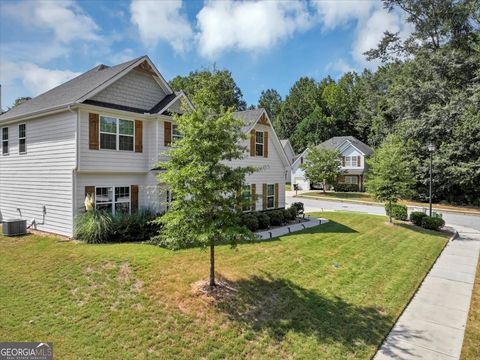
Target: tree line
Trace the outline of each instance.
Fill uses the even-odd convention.
[[[336,80],[328,76],[320,80],[304,77],[297,79],[284,99],[275,89],[263,90],[257,104],[249,107],[262,107],[266,109],[280,138],[288,138],[298,154],[310,145],[318,144],[334,136],[352,135],[374,148],[380,147],[387,137],[396,137],[395,142],[407,150],[414,181],[414,198],[424,198],[428,192],[428,143],[434,144],[437,150],[433,157],[435,200],[480,205],[480,6],[478,0],[455,1],[451,0],[422,1],[408,0],[383,0],[384,5],[388,10],[400,9],[415,29],[406,39],[401,39],[398,33],[386,32],[378,46],[366,53],[369,60],[382,62],[375,71],[366,69],[360,73],[348,72]],[[237,110],[247,109],[242,93],[228,70],[215,68],[195,71],[186,76],[178,76],[171,81],[172,88],[185,90],[194,100],[199,89],[208,89],[210,104],[215,107],[232,107]]]

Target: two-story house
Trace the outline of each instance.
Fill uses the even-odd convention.
[[[176,139],[180,138],[171,114],[181,113],[181,101],[190,102],[183,92],[174,92],[147,56],[142,57],[114,66],[101,65],[0,115],[0,220],[21,217],[28,220],[28,224],[37,229],[72,237],[75,217],[84,210],[84,202],[87,195],[92,196],[96,208],[111,212],[132,212],[148,207],[160,212],[167,208],[171,195],[165,185],[159,184],[157,175],[163,170],[159,163],[168,159],[165,153]],[[285,207],[285,173],[288,163],[284,152],[265,111],[261,110],[234,113],[246,123],[243,129],[250,137],[245,144],[248,150],[244,159],[233,162],[232,166],[243,164],[256,166],[262,169],[247,178],[250,196],[254,194],[258,200],[253,207],[257,210]]]
[[[364,183],[368,168],[364,160],[373,154],[373,149],[364,143],[352,136],[340,136],[338,137],[333,137],[318,145],[319,148],[334,149],[338,149],[341,154],[341,174],[338,179],[338,183],[343,183],[354,184],[358,186],[358,191],[364,191]],[[299,155],[292,165],[292,184],[297,184],[300,190],[309,190],[312,186],[306,177],[304,172],[301,167],[309,150],[307,148],[303,153]]]
[[[292,180],[292,172],[291,165],[295,162],[296,158],[295,152],[289,140],[290,139],[282,139],[280,141],[284,150],[290,165],[286,173],[286,182],[291,184]]]

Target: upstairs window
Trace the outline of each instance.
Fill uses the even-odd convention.
[[[26,152],[26,124],[20,124],[19,127],[19,153],[21,154],[25,154]]]
[[[345,165],[343,166],[350,167],[357,167],[358,165],[357,159],[358,160],[357,156],[346,156],[345,159]]]
[[[264,133],[260,131],[257,131],[255,135],[255,144],[256,156],[263,156],[264,154]]]
[[[134,121],[112,118],[113,117],[100,116],[100,149],[127,151],[134,151]]]
[[[179,140],[184,137],[183,136],[178,130],[178,125],[176,124],[172,124],[172,141],[174,142]]]
[[[2,144],[2,153],[3,155],[7,155],[9,154],[9,150],[8,131],[8,127],[3,127],[5,128],[2,128],[1,136]]]

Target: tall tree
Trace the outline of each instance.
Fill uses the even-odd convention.
[[[305,173],[305,177],[309,180],[311,184],[323,184],[323,192],[326,192],[326,184],[334,184],[341,172],[341,163],[340,159],[341,155],[339,149],[327,149],[323,147],[309,147],[305,160],[301,167]]]
[[[198,103],[195,110],[175,118],[179,131],[183,136],[168,153],[170,160],[162,165],[166,168],[166,173],[161,175],[160,179],[175,196],[168,211],[156,221],[164,226],[157,239],[160,244],[172,248],[177,248],[194,244],[210,248],[210,286],[215,286],[215,245],[228,242],[235,244],[240,238],[251,238],[253,234],[239,224],[241,209],[238,208],[238,198],[237,193],[245,183],[245,176],[256,169],[249,167],[230,167],[225,162],[243,157],[245,149],[239,143],[245,136],[241,129],[244,123],[233,118],[231,110],[218,113],[200,103]]]
[[[389,135],[379,148],[375,152],[373,156],[367,160],[370,170],[368,174],[366,185],[367,190],[375,196],[378,200],[388,202],[389,206],[398,201],[398,199],[410,196],[415,181],[413,176],[412,165],[410,161],[410,156],[404,143],[401,139],[393,135]],[[390,222],[392,222],[392,217],[390,214]]]
[[[28,97],[22,97],[18,98],[15,100],[13,105],[12,108],[20,105],[27,101],[32,99],[33,98],[26,96]]]
[[[194,105],[201,104],[217,111],[222,107],[227,108],[232,108],[235,110],[246,110],[246,103],[243,99],[242,93],[232,76],[231,72],[225,69],[221,71],[214,66],[212,70],[204,69],[191,72],[186,76],[177,76],[170,81],[171,87],[175,90],[183,90],[192,101]]]
[[[281,111],[283,101],[281,95],[274,89],[269,89],[262,91],[258,101],[258,108],[264,108],[267,112],[276,130],[279,126],[277,118]]]

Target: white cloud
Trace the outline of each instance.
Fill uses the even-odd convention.
[[[245,1],[241,2],[227,1],[212,1],[205,4],[197,16],[199,31],[197,35],[200,53],[204,56],[211,58],[226,50],[234,49],[255,51],[268,48],[300,31],[308,29],[312,24],[312,19],[305,2],[291,2],[269,1],[261,2]]]
[[[97,33],[98,27],[92,18],[85,14],[81,8],[72,0],[47,1],[43,0],[31,1],[25,1],[4,6],[4,10],[10,17],[20,20],[25,26],[37,28],[43,30],[52,31],[56,40],[63,43],[67,43],[73,40],[95,40],[99,39]]]
[[[6,61],[2,61],[0,64],[2,70],[0,73],[0,82],[6,85],[7,89],[15,87],[16,83],[20,82],[27,91],[29,96],[35,96],[59,85],[81,74],[81,73],[68,70],[49,69],[41,67],[30,62],[22,62],[18,63]]]
[[[185,15],[181,12],[182,4],[182,0],[149,1],[144,0],[133,0],[130,7],[131,13],[131,21],[138,29],[142,41],[148,46],[155,46],[160,41],[166,41],[178,52],[182,52],[186,50],[193,36],[193,32]]]
[[[352,72],[355,71],[354,67],[349,64],[345,59],[341,58],[340,57],[337,61],[328,63],[325,67],[325,71],[332,71],[337,72],[341,75],[348,72]]]
[[[378,3],[372,0],[324,0],[320,1],[315,1],[312,3],[316,8],[321,18],[322,24],[325,30],[330,30],[338,26],[346,25],[350,21],[353,19],[361,19],[367,17],[370,13],[371,9]]]

